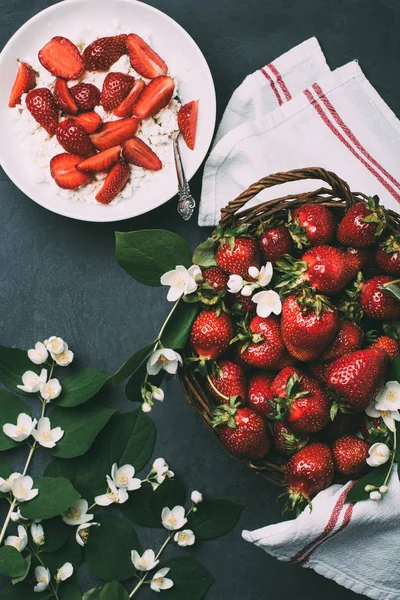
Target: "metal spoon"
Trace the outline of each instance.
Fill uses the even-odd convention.
[[[178,187],[179,201],[177,207],[178,214],[186,221],[190,219],[194,211],[196,203],[191,194],[189,185],[185,176],[182,160],[179,147],[179,140],[180,132],[176,131],[172,137],[175,163],[178,181]]]

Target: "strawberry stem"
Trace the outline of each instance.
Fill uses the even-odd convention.
[[[223,394],[217,389],[212,380],[209,374],[207,374],[207,380],[215,393],[224,400],[228,402],[230,401],[230,398]]]

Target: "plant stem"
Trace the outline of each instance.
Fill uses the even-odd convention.
[[[51,581],[49,584],[49,586],[54,596],[55,596],[56,600],[59,600],[58,591],[57,593],[58,584],[55,588],[54,585]],[[30,546],[30,549],[31,551],[38,561],[43,568],[46,568],[45,564],[44,564],[39,555],[40,554],[36,552]]]
[[[230,398],[220,392],[215,386],[209,374],[207,374],[207,380],[214,391],[214,392],[224,400],[228,402],[230,401]]]
[[[168,315],[161,328],[156,341],[156,347],[157,347],[159,342],[166,327],[175,310],[179,304],[181,300],[181,298],[179,298],[175,303],[173,307]]]
[[[383,485],[387,486],[385,485],[388,483],[393,467],[396,455],[397,445],[397,432],[396,425],[393,433],[394,437],[392,456],[391,459],[390,467],[389,469]]]

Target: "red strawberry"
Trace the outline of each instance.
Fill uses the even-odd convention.
[[[77,115],[71,116],[75,121],[79,123],[87,134],[91,134],[95,132],[102,124],[102,120],[100,116],[96,112],[92,111],[93,112],[87,112]]]
[[[241,361],[251,366],[263,369],[276,369],[285,352],[285,347],[282,339],[279,321],[277,317],[273,316],[265,318],[254,316],[251,321],[247,333],[248,339],[240,342],[238,348],[238,355]],[[238,335],[239,340],[244,338]]]
[[[361,421],[361,413],[346,413],[338,411],[333,421],[330,422],[323,432],[327,440],[331,441],[346,435],[354,434],[360,429]]]
[[[262,234],[260,238],[260,247],[261,253],[267,262],[272,262],[273,264],[284,255],[292,253],[293,247],[292,239],[287,228],[284,224],[277,224],[269,227]]]
[[[139,138],[133,137],[124,142],[122,152],[124,157],[133,165],[142,167],[149,170],[156,171],[160,170],[162,167],[161,161],[152,149],[143,141]]]
[[[145,88],[145,84],[143,80],[137,79],[133,85],[132,89],[122,102],[114,109],[114,114],[119,117],[131,117],[133,113],[133,108],[137,100]]]
[[[57,78],[54,89],[54,99],[59,109],[71,115],[75,115],[78,111],[78,107],[73,98],[71,94],[71,91],[67,84],[67,82],[65,79]]]
[[[165,76],[160,76],[149,82],[134,105],[133,111],[135,116],[139,119],[144,120],[156,114],[168,105],[173,95],[175,87],[174,81],[171,77]]]
[[[231,340],[234,334],[231,318],[227,313],[218,311],[215,309],[203,311],[197,316],[192,326],[190,342],[197,355],[202,359],[216,359],[228,349]]]
[[[239,292],[234,294],[230,294],[228,299],[231,300],[232,309],[235,313],[244,314],[248,314],[252,316],[256,314],[256,305],[253,301],[251,296],[244,296]]]
[[[135,34],[129,34],[126,39],[126,48],[133,68],[142,76],[149,79],[153,79],[161,75],[166,75],[168,71],[168,68],[166,64],[161,58],[141,37]]]
[[[77,79],[82,75],[84,68],[84,63],[81,55],[78,49],[68,38],[57,36],[51,39],[39,52],[38,57],[41,64],[46,69],[54,76],[69,80],[73,80]]]
[[[227,274],[223,272],[220,268],[216,267],[210,267],[202,270],[203,279],[218,293],[222,292],[226,289],[228,278]]]
[[[327,370],[327,385],[336,392],[339,397],[345,401],[346,405],[357,410],[362,410],[366,408],[370,402],[377,394],[385,379],[389,362],[388,356],[384,351],[374,348],[370,348],[365,350],[359,350],[340,357],[330,364]]]
[[[354,475],[360,473],[367,465],[366,460],[369,455],[369,445],[363,440],[353,435],[349,435],[338,438],[332,446],[332,451],[334,462],[335,470],[340,473],[346,475]]]
[[[127,52],[125,44],[126,38],[126,34],[121,34],[121,35],[99,38],[86,47],[82,55],[84,61],[85,69],[89,71],[106,71]]]
[[[101,94],[101,104],[106,111],[111,111],[118,107],[127,96],[131,90],[136,80],[131,76],[118,72],[111,72],[106,77],[103,83]]]
[[[89,137],[85,132],[82,126],[77,122],[71,118],[67,118],[58,125],[56,133],[57,139],[60,145],[68,152],[85,157],[91,156],[95,153],[95,149]]]
[[[298,248],[305,246],[316,246],[328,244],[333,240],[336,232],[336,219],[329,209],[319,204],[310,204],[306,203],[294,209],[291,213],[291,217],[289,223],[289,230],[295,243]]]
[[[309,361],[317,359],[321,354],[331,343],[337,334],[339,322],[337,309],[328,302],[324,296],[316,296],[304,292],[300,294],[295,294],[288,297],[283,303],[281,323],[282,338],[290,354],[301,361]]]
[[[343,355],[361,348],[363,337],[363,331],[359,326],[352,322],[345,320],[341,320],[339,323],[339,328],[337,334],[332,343],[322,355],[320,360],[329,362]]]
[[[307,504],[310,505],[310,497],[316,494],[330,485],[333,479],[334,471],[333,457],[331,451],[327,445],[318,442],[310,444],[291,457],[286,466],[286,479],[289,487],[288,492],[289,497],[285,510],[296,510],[298,514]]]
[[[313,362],[307,365],[307,372],[315,379],[321,384],[325,384],[326,382],[326,375],[327,363]]]
[[[271,385],[275,377],[272,373],[264,372],[260,372],[252,375],[249,381],[248,400],[250,407],[262,416],[265,417],[269,415],[272,411],[271,401],[273,403],[273,394],[271,389]]]
[[[70,88],[70,92],[79,110],[83,112],[93,110],[100,102],[100,90],[94,85],[90,83],[78,83]]]
[[[386,292],[384,286],[388,284],[393,280],[391,276],[377,276],[361,284],[361,289],[360,302],[364,312],[368,316],[373,319],[380,320],[396,320],[400,319],[400,302]]]
[[[213,424],[215,427],[219,426],[219,433],[221,441],[227,450],[232,454],[236,456],[245,456],[255,459],[263,458],[268,453],[270,445],[264,422],[261,416],[249,408],[238,408],[236,403],[232,403],[222,405],[215,410]]]
[[[138,126],[138,121],[135,117],[105,123],[100,130],[91,136],[91,141],[96,148],[101,151],[122,143],[131,137],[136,133]]]
[[[109,172],[100,191],[96,195],[96,200],[102,204],[108,204],[117,197],[120,192],[124,189],[130,178],[130,168],[127,162],[122,157],[121,156]]]
[[[218,372],[218,376],[210,375],[210,382],[208,382],[208,388],[210,392],[219,403],[224,403],[229,402],[230,398],[239,398],[243,401],[246,401],[247,397],[247,382],[242,367],[236,363],[228,360],[222,360],[216,363],[216,371]],[[219,394],[215,391],[214,387],[218,390]],[[225,395],[225,399],[221,397]]]
[[[83,171],[92,171],[96,172],[109,170],[111,166],[117,162],[120,155],[121,150],[121,146],[115,146],[88,158],[84,160],[77,166],[78,170]]]
[[[379,244],[375,255],[375,259],[378,266],[384,273],[399,276],[400,274],[400,236],[391,235],[386,240]]]
[[[280,453],[286,455],[291,455],[302,449],[308,442],[308,437],[303,434],[296,432],[287,424],[282,420],[275,423],[273,431],[273,439],[276,450]]]
[[[222,237],[220,241],[220,245],[217,249],[215,257],[219,267],[230,274],[237,274],[241,276],[246,280],[250,280],[248,271],[251,266],[260,267],[260,260],[257,242],[254,238],[248,237],[238,237],[231,236],[227,237]]]
[[[365,441],[370,445],[378,440],[381,441],[387,436],[388,430],[382,418],[376,418],[365,416],[365,417],[360,427],[360,431],[362,434]]]
[[[385,335],[382,336],[378,337],[376,341],[371,345],[371,348],[377,348],[382,350],[386,352],[392,361],[400,352],[400,346],[399,342],[395,339]]]
[[[337,237],[338,241],[346,246],[359,247],[365,247],[374,245],[386,226],[387,218],[385,209],[378,205],[379,198],[368,198],[368,205],[363,202],[358,202],[349,209],[339,224],[337,232]]]
[[[25,62],[18,61],[18,66],[15,80],[10,94],[8,106],[11,108],[14,107],[21,102],[21,98],[22,94],[26,93],[30,90],[35,87],[36,83],[36,76],[35,72],[29,64]]]
[[[374,253],[373,249],[369,248],[360,248],[346,247],[345,252],[351,256],[352,256],[355,261],[356,270],[366,272],[370,270],[371,266],[374,262]]]
[[[35,88],[28,92],[26,99],[26,105],[29,111],[38,123],[45,128],[49,135],[54,135],[57,129],[59,117],[59,114],[52,94],[50,90],[46,88]]]
[[[184,140],[189,149],[194,150],[196,137],[197,120],[198,112],[198,101],[191,101],[180,108],[178,115],[178,125],[181,132]]]
[[[56,182],[58,186],[64,189],[76,189],[91,179],[91,174],[80,172],[76,167],[83,159],[83,157],[75,154],[62,153],[53,157],[50,162],[50,169],[51,175]]]

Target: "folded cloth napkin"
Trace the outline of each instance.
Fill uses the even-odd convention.
[[[334,485],[319,493],[312,502],[312,511],[308,507],[297,519],[272,525],[253,531],[243,531],[243,538],[247,541],[255,544],[280,560],[314,569],[318,573],[359,594],[363,594],[375,600],[400,600],[400,483],[395,466],[389,485],[389,493],[378,502],[370,500],[351,504],[345,504],[346,493],[353,483],[343,485]]]
[[[311,39],[290,51],[257,73],[248,77],[232,97],[217,135],[217,142],[205,166],[198,224],[211,227],[219,221],[221,209],[254,182],[271,173],[313,166],[321,167],[334,172],[347,181],[353,190],[379,196],[387,207],[397,210],[400,199],[400,122],[369,82],[356,61],[330,72],[317,41]],[[272,197],[317,189],[323,182],[302,181],[284,184],[279,192],[273,188],[264,191],[250,203],[256,204]]]

